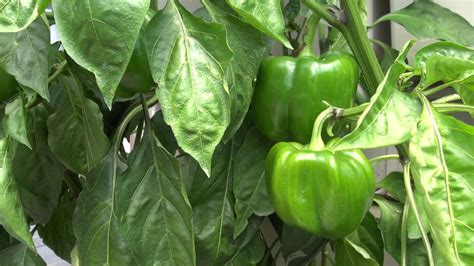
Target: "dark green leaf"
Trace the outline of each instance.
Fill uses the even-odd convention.
[[[265,253],[265,242],[260,234],[256,233],[249,243],[243,247],[233,259],[225,265],[231,266],[252,265],[257,265],[258,262],[260,262]]]
[[[474,145],[469,145],[474,142],[474,127],[464,123],[452,117],[438,113],[424,97],[420,96],[423,101],[423,111],[410,143],[410,158],[412,162],[411,169],[416,188],[416,193],[423,198],[423,206],[429,221],[431,236],[433,237],[434,247],[435,263],[450,265],[462,264],[467,265],[474,264],[474,250],[472,246],[474,239],[474,205],[472,199],[474,192]]]
[[[171,126],[180,147],[196,159],[209,176],[211,169],[211,161],[215,148],[221,139],[230,121],[230,101],[225,74],[233,54],[227,44],[225,27],[219,24],[207,23],[201,19],[193,16],[180,5],[178,1],[174,0],[168,2],[167,6],[158,13],[149,24],[147,28],[147,49],[154,80],[158,83],[157,95],[160,101],[166,123]]]
[[[109,108],[111,108],[116,89],[124,74],[133,51],[141,27],[150,5],[150,0],[106,0],[94,1],[72,0],[67,1],[53,0],[54,17],[62,43],[69,55],[80,65],[89,71],[95,74],[98,85]]]
[[[18,241],[17,241],[9,235],[7,231],[1,226],[0,227],[0,251],[9,247],[16,243],[18,243]]]
[[[230,124],[223,138],[226,141],[230,140],[240,127],[246,115],[250,105],[253,93],[253,82],[257,75],[259,64],[265,53],[266,49],[265,45],[262,40],[262,34],[238,18],[219,9],[207,1],[203,1],[214,21],[226,25],[228,43],[234,54],[234,56],[229,67],[228,80],[231,104],[231,117]]]
[[[356,231],[347,237],[351,242],[359,246],[365,250],[370,256],[374,260],[380,265],[383,265],[384,259],[384,245],[381,233],[377,227],[377,223],[374,217],[369,211]]]
[[[239,151],[235,159],[233,186],[233,190],[236,200],[234,208],[236,215],[236,219],[234,231],[234,238],[241,234],[247,226],[247,219],[253,214],[260,216],[266,216],[274,212],[273,208],[267,193],[265,178],[266,157],[273,144],[270,140],[266,139],[256,128],[252,128],[246,135],[245,141]]]
[[[282,242],[281,251],[286,263],[289,265],[306,265],[310,263],[314,258],[319,251],[323,248],[327,241],[321,238],[319,238],[305,231],[298,228],[291,227],[285,224],[283,228],[281,239]]]
[[[377,89],[376,94],[372,97],[369,105],[359,119],[355,130],[334,144],[334,149],[364,148],[365,149],[389,146],[399,144],[407,141],[410,137],[412,125],[415,123],[421,111],[421,107],[419,101],[411,96],[399,90],[398,85],[398,80],[400,75],[405,72],[406,68],[404,63],[407,53],[414,42],[408,42],[400,53],[393,65],[390,68],[384,79]]]
[[[58,159],[70,169],[78,173],[85,174],[94,168],[108,152],[110,145],[109,141],[103,130],[102,113],[96,103],[84,97],[82,89],[74,78],[63,76],[59,78],[62,89],[66,91],[67,96],[56,111],[48,118],[48,129],[49,133],[48,142],[51,149]]]
[[[335,250],[336,256],[335,265],[342,266],[362,266],[360,265],[369,266],[378,266],[378,263],[370,257],[370,255],[361,247],[355,244],[349,240],[345,238],[335,242]]]
[[[432,2],[415,2],[402,9],[386,15],[378,19],[374,24],[381,23],[379,22],[390,20],[400,24],[408,30],[412,34],[419,39],[434,38],[456,42],[465,45],[474,45],[474,28],[466,19],[444,7]]]
[[[285,22],[282,11],[280,0],[226,0],[227,3],[247,22],[264,33],[281,42],[286,48],[292,49],[292,47],[285,35]]]
[[[403,207],[401,204],[394,202],[388,201],[377,196],[374,200],[379,206],[381,213],[381,217],[379,221],[378,226],[382,234],[385,249],[397,262],[401,263],[401,236],[400,238],[401,231],[401,227]]]
[[[25,265],[30,266],[46,266],[45,262],[25,245],[23,244],[18,244],[0,251],[0,265],[11,266],[21,265],[21,266]]]
[[[170,126],[166,124],[163,117],[163,113],[160,111],[154,115],[152,121],[154,126],[153,127],[154,130],[156,135],[160,141],[160,142],[171,154],[175,154],[175,153],[178,149],[179,148]]]
[[[389,193],[392,197],[400,202],[405,203],[406,193],[403,177],[403,173],[399,172],[391,172],[391,173],[387,175],[384,179],[377,183],[377,187],[383,189]]]
[[[48,60],[49,56],[50,38],[49,25],[39,16],[28,28],[16,33],[0,33],[0,66],[16,78],[18,82],[32,89],[45,99],[49,101],[48,81],[49,67]]]
[[[20,94],[13,101],[8,103],[5,108],[5,116],[3,121],[5,130],[8,135],[15,140],[27,146],[31,149],[32,147],[28,138],[27,119],[27,114],[25,110],[23,98]]]
[[[0,16],[0,32],[17,32],[22,30],[29,26],[44,10],[49,4],[50,0],[17,0],[15,1],[4,1],[1,3]]]
[[[286,6],[284,7],[283,12],[284,17],[291,21],[292,20],[293,20],[300,14],[301,6],[300,0],[289,0]]]
[[[195,265],[195,258],[193,236],[192,213],[181,178],[178,161],[165,150],[151,134],[149,129],[143,139],[129,156],[128,168],[124,173],[120,169],[118,159],[113,148],[103,161],[100,166],[87,176],[87,183],[79,199],[73,222],[81,264],[138,265],[158,264],[163,265]]]
[[[48,136],[47,127],[47,121],[49,113],[42,104],[29,111],[30,122],[29,125],[29,135],[33,148],[32,150],[23,145],[19,145],[16,152],[13,163],[13,169],[17,183],[19,193],[25,212],[32,218],[35,223],[47,223],[57,205],[58,199],[61,192],[65,169],[55,157],[52,153],[48,146],[47,140]]]

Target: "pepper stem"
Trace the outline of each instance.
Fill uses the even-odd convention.
[[[335,110],[337,110],[333,107],[328,107],[328,108],[321,113],[320,113],[316,119],[314,124],[313,131],[309,147],[310,150],[314,150],[316,151],[325,149],[325,145],[321,135],[323,127],[324,124],[326,120],[335,115]]]
[[[313,13],[308,20],[306,33],[304,37],[304,42],[305,46],[301,52],[300,52],[299,56],[309,56],[314,55],[314,42],[319,23],[319,22],[321,18],[317,13]]]

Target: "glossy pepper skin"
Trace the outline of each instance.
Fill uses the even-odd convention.
[[[375,186],[375,177],[370,163],[360,150],[331,151],[326,149],[317,151],[311,150],[306,146],[296,143],[279,142],[268,153],[266,169],[266,182],[271,201],[278,215],[285,223],[305,230],[317,236],[330,239],[340,239],[354,231],[362,221],[372,202]]]
[[[0,102],[2,102],[8,99],[17,93],[16,86],[17,88],[17,83],[14,77],[4,71],[4,70],[0,68]]]
[[[328,107],[322,102],[325,101],[334,106],[345,108],[351,107],[357,87],[359,74],[358,64],[350,54],[336,52],[332,52],[318,57],[311,55],[306,55],[296,58],[287,56],[277,57],[269,57],[263,60],[260,66],[253,99],[253,112],[256,125],[265,136],[275,141],[295,141],[301,143],[308,143],[312,132],[313,123],[317,116]]]

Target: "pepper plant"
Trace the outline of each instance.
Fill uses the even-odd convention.
[[[364,0],[289,0],[283,6],[280,0],[201,0],[202,8],[192,13],[177,0],[168,0],[164,8],[149,0],[19,0],[0,3],[0,96],[1,100],[0,163],[0,265],[45,265],[31,237],[36,234],[59,256],[75,265],[302,265],[383,265],[389,255],[402,265],[474,265],[474,128],[468,115],[460,121],[458,113],[474,114],[474,28],[464,18],[433,2],[418,1],[368,24]],[[417,39],[434,39],[433,43],[415,51],[412,40],[399,51],[378,40],[370,40],[367,31],[387,21],[401,24]],[[403,171],[393,172],[376,183],[373,168],[383,160],[398,160]],[[397,152],[368,160],[362,150],[394,146]],[[286,57],[270,56],[273,47],[281,45]],[[59,42],[50,43],[52,28],[59,34]],[[383,53],[377,57],[372,46],[381,46]]]

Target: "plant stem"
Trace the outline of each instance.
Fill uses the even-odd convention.
[[[433,105],[436,109],[437,111],[445,113],[456,112],[466,112],[473,113],[474,115],[474,106],[467,105],[459,103],[433,103]]]
[[[312,150],[317,151],[325,149],[325,145],[321,135],[324,124],[326,120],[333,116],[335,116],[335,111],[338,109],[333,107],[328,107],[328,108],[321,113],[320,113],[316,119],[313,127],[313,131],[311,139],[309,146],[309,149]]]
[[[369,161],[371,164],[375,164],[381,161],[396,159],[398,159],[400,158],[398,154],[387,154],[389,155],[384,155],[377,157],[374,158],[369,160]]]
[[[413,191],[411,186],[410,171],[410,167],[411,163],[408,161],[404,163],[403,168],[403,172],[405,187],[407,194],[407,201],[409,201],[411,209],[413,210],[418,226],[419,229],[422,235],[422,239],[426,249],[429,261],[429,266],[434,265],[434,262],[431,249],[431,244],[425,231],[417,208],[415,200]]]
[[[401,266],[406,266],[406,261],[407,255],[406,257],[407,249],[408,234],[407,230],[408,216],[410,206],[407,200],[405,202],[402,215],[401,232]]]
[[[306,0],[302,0],[301,2],[309,8],[315,13],[317,14],[326,21],[332,26],[339,29],[342,25],[334,16],[329,10],[327,7],[315,2],[316,1]]]
[[[425,96],[428,96],[434,94],[443,90],[450,87],[452,85],[458,82],[456,81],[457,82],[452,82],[444,83],[440,85],[435,87],[428,90],[424,90],[424,88],[420,88],[419,90],[421,90]]]
[[[56,69],[56,70],[48,79],[48,84],[55,80],[66,68],[67,66],[67,61],[65,60],[61,62]]]
[[[445,103],[453,101],[462,100],[461,96],[458,94],[452,94],[438,99],[434,101],[431,102],[434,104],[438,104]]]
[[[364,112],[369,105],[368,101],[367,103],[364,103],[355,107],[353,107],[345,109],[339,109],[343,111],[340,113],[338,112],[336,116],[339,117],[345,117],[349,116],[358,115]]]

